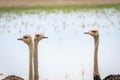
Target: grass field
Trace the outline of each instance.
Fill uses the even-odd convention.
[[[110,8],[114,8],[118,10],[120,10],[120,3],[116,4],[108,4],[96,5],[98,4],[94,5],[70,5],[56,6],[57,5],[49,6],[30,6],[32,7],[24,6],[10,7],[0,7],[0,12],[12,12],[10,11],[15,12],[19,12],[24,11],[35,10],[39,9],[40,12],[40,10],[43,11],[44,10],[50,12],[48,11],[52,11],[63,10],[65,12],[74,11],[78,11],[82,10],[86,11],[87,9],[87,11],[93,9],[97,9]]]
[[[120,0],[0,0],[0,12],[6,12],[13,11],[17,12],[21,11],[30,10],[37,9],[49,11],[53,11],[63,9],[61,10],[68,11],[66,12],[73,10],[71,11],[75,10],[74,11],[86,9],[88,10],[89,9],[105,8],[115,8],[120,10]]]

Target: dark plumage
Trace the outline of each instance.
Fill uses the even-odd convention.
[[[101,80],[100,76],[98,75],[94,75],[94,80]]]
[[[102,80],[120,80],[120,75],[119,74],[117,75],[111,75],[113,74],[109,75]]]
[[[13,75],[10,75],[8,76],[1,80],[25,80],[21,77]]]

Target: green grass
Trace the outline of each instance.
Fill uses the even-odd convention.
[[[59,6],[43,6],[29,7],[1,7],[0,9],[0,13],[3,12],[19,12],[24,11],[37,10],[38,9],[42,11],[49,11],[47,12],[62,10],[65,12],[73,11],[86,10],[97,9],[110,8],[114,8],[118,10],[120,10],[120,2],[119,4],[115,4],[101,5],[73,5]]]

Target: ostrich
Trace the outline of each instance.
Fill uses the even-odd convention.
[[[28,45],[29,49],[29,80],[33,80],[33,43],[31,35],[24,35],[22,38],[18,38],[18,40],[20,40],[24,42]]]
[[[45,37],[43,34],[37,33],[36,33],[34,37],[34,80],[39,80],[39,76],[38,67],[38,43],[40,40],[48,38],[49,37]]]
[[[85,34],[89,34],[89,35],[93,36],[94,40],[94,48],[95,46],[94,53],[94,71],[93,76],[94,80],[101,80],[101,78],[99,74],[98,63],[98,52],[99,38],[99,31],[95,29],[88,32],[85,32]],[[117,75],[109,75],[102,80],[120,80],[120,75],[119,74]]]
[[[99,74],[98,63],[98,52],[99,38],[99,31],[97,30],[92,30],[88,32],[85,32],[85,34],[89,34],[89,35],[93,36],[94,40],[94,48],[95,46],[94,51],[94,69],[93,76],[94,80],[101,80],[101,78]]]

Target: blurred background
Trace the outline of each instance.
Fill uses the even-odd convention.
[[[93,67],[94,45],[94,41],[92,37],[84,34],[84,32],[94,28],[98,29],[100,34],[99,51],[98,50],[99,56],[99,71],[103,80],[107,75],[112,74],[120,74],[120,64],[119,60],[120,52],[120,4],[119,6],[120,0],[106,0],[108,1],[102,0],[0,0],[0,74],[0,79],[3,79],[5,76],[13,74],[20,76],[27,80],[28,78],[29,59],[29,55],[28,46],[24,43],[22,41],[18,41],[17,38],[21,37],[26,34],[31,34],[34,39],[34,33],[38,32],[42,33],[49,38],[39,42],[39,48],[38,46],[39,54],[39,68],[40,80],[93,80]]]

